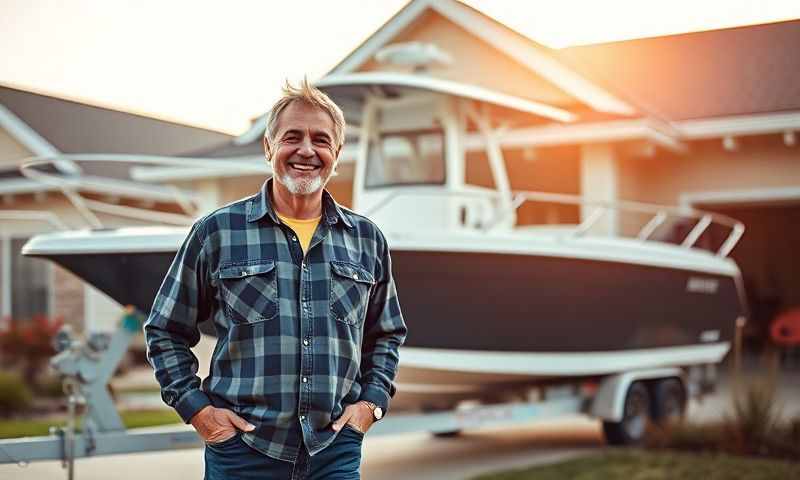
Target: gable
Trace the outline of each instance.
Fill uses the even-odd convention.
[[[382,48],[390,44],[419,21],[424,21],[424,17],[432,10],[480,40],[481,44],[501,53],[500,58],[506,57],[527,69],[540,79],[544,79],[566,96],[571,96],[585,106],[582,110],[590,110],[605,116],[638,116],[637,108],[584,77],[557,59],[553,51],[537,43],[477,10],[455,0],[412,0],[385,24],[331,70],[329,74],[346,74],[356,72]],[[526,97],[532,99],[545,93],[527,93]],[[506,72],[497,71],[492,73],[501,78]],[[460,81],[469,83],[472,79],[461,77]],[[541,80],[533,86],[542,86]],[[478,64],[474,57],[468,59]]]
[[[575,107],[580,104],[577,100],[505,54],[432,9],[428,9],[406,28],[389,40],[387,44],[414,42],[432,43],[452,57],[453,61],[450,65],[437,64],[430,67],[424,74],[443,79],[470,83],[492,90],[519,97],[560,107]],[[405,70],[401,67],[381,63],[371,58],[357,68],[357,72],[386,71]]]

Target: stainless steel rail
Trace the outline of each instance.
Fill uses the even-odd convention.
[[[197,196],[171,185],[160,185],[119,178],[99,178],[85,175],[78,163],[91,162],[116,163],[130,165],[134,168],[139,165],[206,168],[219,168],[220,160],[216,159],[118,154],[64,154],[57,155],[30,157],[25,159],[19,168],[21,173],[25,177],[56,188],[72,203],[87,224],[93,228],[102,228],[103,224],[94,212],[101,212],[117,216],[177,225],[190,225],[199,211],[199,204]],[[183,210],[184,214],[161,212],[150,209],[117,204],[83,197],[79,192],[86,191],[103,191],[111,195],[123,194],[155,201],[173,202]],[[244,174],[253,172],[254,165],[234,162],[225,162],[225,168],[233,170],[241,170]],[[42,171],[42,167],[53,165],[58,173]]]
[[[643,242],[648,241],[661,242],[651,239],[656,230],[670,218],[689,220],[697,222],[679,244],[684,248],[693,248],[704,232],[712,225],[718,225],[731,230],[715,254],[721,257],[727,257],[741,238],[745,230],[744,224],[730,217],[720,214],[689,208],[674,207],[640,202],[624,201],[611,202],[587,199],[579,195],[531,191],[514,191],[510,209],[498,210],[495,218],[478,229],[488,232],[528,201],[562,204],[596,208],[569,234],[575,237],[586,235],[607,212],[613,211],[651,214],[652,218],[640,229],[635,238]],[[423,188],[392,192],[382,199],[364,214],[368,216],[375,214],[400,197],[407,196],[451,196],[467,198],[476,197],[499,199],[499,194],[493,191],[478,189],[468,189],[449,191],[428,190]]]
[[[521,198],[528,201],[568,204],[580,206],[595,206],[603,213],[610,210],[652,214],[653,216],[639,231],[636,238],[642,241],[649,240],[658,227],[670,217],[696,220],[697,222],[680,244],[685,248],[692,248],[704,232],[713,224],[719,225],[731,230],[729,234],[715,254],[724,257],[728,256],[738,242],[745,231],[745,227],[743,223],[725,215],[689,208],[674,207],[640,202],[624,201],[609,202],[605,201],[588,200],[576,195],[528,191],[514,191],[515,200]],[[596,215],[592,214],[578,226],[580,234],[587,232],[598,221],[602,214]],[[515,205],[521,206],[524,202],[514,201]]]

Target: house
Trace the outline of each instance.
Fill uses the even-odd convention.
[[[163,187],[131,189],[126,172],[113,164],[98,162],[79,183],[71,182],[67,190],[42,178],[28,178],[20,173],[20,165],[27,159],[38,156],[43,162],[39,172],[54,174],[69,173],[70,163],[63,155],[112,154],[161,155],[172,156],[225,143],[231,138],[221,133],[100,107],[6,86],[0,86],[0,316],[6,325],[8,321],[24,321],[36,316],[59,317],[81,329],[87,321],[89,326],[105,313],[117,310],[118,306],[68,272],[48,262],[21,256],[20,249],[29,237],[55,229],[129,225],[151,223],[102,212],[90,213],[82,202],[102,200],[113,208],[128,205],[143,205],[170,214],[175,202],[166,195]]]
[[[626,200],[696,207],[730,215],[747,223],[747,233],[732,254],[740,265],[751,302],[754,333],[763,332],[777,311],[800,304],[800,260],[794,245],[800,243],[800,153],[797,134],[800,129],[800,58],[795,51],[800,42],[800,20],[552,50],[456,0],[413,0],[346,57],[328,75],[333,76],[396,71],[405,68],[379,61],[375,56],[388,46],[414,43],[433,46],[451,60],[431,66],[419,74],[470,85],[566,112],[566,121],[506,119],[497,134],[513,190],[530,190],[581,195],[590,199],[611,202]],[[130,173],[133,181],[176,185],[190,191],[200,191],[209,204],[223,204],[256,190],[268,172],[228,167],[232,165],[263,165],[261,146],[265,117],[255,118],[250,129],[224,145],[194,151],[192,155],[219,160],[219,168],[197,168],[191,165],[151,166]],[[517,221],[522,224],[575,224],[590,213],[579,207],[525,204],[518,212]],[[329,188],[345,205],[352,201],[354,143],[348,142]],[[466,183],[491,187],[487,158],[467,151]],[[608,234],[629,234],[636,220],[617,215],[606,215],[602,226]],[[358,125],[351,125],[349,139],[357,135]]]

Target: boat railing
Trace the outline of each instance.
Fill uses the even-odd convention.
[[[64,230],[68,230],[68,226],[63,222],[61,218],[53,212],[49,211],[31,210],[0,210],[0,219],[7,220],[30,222],[38,222],[47,223],[56,230],[60,231]]]
[[[602,217],[611,211],[628,212],[651,215],[649,219],[639,230],[635,238],[641,241],[653,241],[652,237],[656,230],[670,218],[695,221],[693,226],[680,241],[680,246],[687,249],[694,248],[701,236],[714,224],[730,230],[727,236],[715,253],[717,256],[727,257],[741,238],[745,230],[743,223],[725,215],[696,209],[689,207],[677,207],[630,201],[603,201],[587,199],[578,195],[531,191],[513,191],[512,207],[514,212],[527,201],[555,203],[594,208],[570,235],[583,236],[594,228]]]
[[[72,204],[90,228],[103,228],[103,223],[95,213],[103,213],[115,216],[174,225],[191,225],[200,211],[200,203],[197,195],[183,190],[176,186],[148,183],[133,179],[97,177],[85,174],[80,164],[94,162],[128,165],[133,171],[143,165],[216,169],[220,167],[220,159],[121,154],[62,154],[56,155],[29,157],[22,162],[19,170],[24,177],[58,189]],[[132,196],[149,202],[168,202],[176,204],[182,213],[167,212],[85,197],[80,191],[105,191],[110,197],[119,194]],[[227,162],[223,165],[229,171],[240,171],[244,174],[262,173],[263,168],[242,162]]]
[[[648,219],[635,235],[636,239],[642,242],[648,241],[670,243],[653,238],[654,232],[671,218],[694,222],[693,227],[677,242],[681,247],[687,249],[695,248],[702,235],[714,224],[729,230],[727,237],[713,253],[721,257],[727,257],[741,238],[745,230],[744,224],[730,217],[721,214],[699,210],[691,207],[677,207],[630,201],[605,201],[588,199],[579,195],[532,191],[513,191],[510,206],[505,208],[499,201],[494,218],[476,228],[488,232],[516,213],[523,204],[531,201],[575,206],[583,208],[594,207],[577,226],[564,235],[572,237],[582,237],[594,229],[602,218],[610,212],[628,212],[650,215]],[[374,215],[401,196],[453,196],[463,198],[489,198],[495,200],[500,199],[500,194],[494,190],[478,187],[468,186],[458,190],[435,190],[419,189],[397,190],[390,193],[364,213],[368,216]]]

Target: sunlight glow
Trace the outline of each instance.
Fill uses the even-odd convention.
[[[245,131],[250,120],[264,112],[274,100],[285,77],[295,81],[305,74],[314,79],[322,76],[407,3],[403,0],[362,1],[358,0],[270,2],[231,1],[227,2],[88,0],[4,0],[0,4],[0,83],[235,134]],[[606,0],[601,2],[585,0],[560,0],[556,2],[503,0],[465,0],[469,4],[539,42],[552,47],[773,21],[800,17],[800,2],[792,0],[676,0],[666,1]]]

